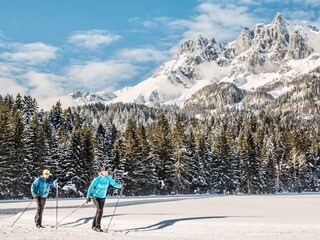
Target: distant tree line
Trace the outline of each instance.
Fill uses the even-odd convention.
[[[304,119],[294,115],[272,114],[262,111],[220,114],[200,119],[173,109],[154,109],[132,104],[121,104],[106,107],[100,104],[82,107],[62,109],[61,103],[57,102],[49,112],[39,111],[36,100],[28,96],[9,96],[0,97],[0,199],[31,198],[30,186],[35,177],[39,176],[44,168],[50,169],[53,174],[60,179],[60,196],[69,197],[85,196],[88,186],[103,164],[108,165],[116,179],[125,185],[124,194],[128,196],[158,194],[197,193],[230,194],[244,193],[251,194],[261,194],[283,192],[319,192],[320,164],[320,138],[319,121]]]

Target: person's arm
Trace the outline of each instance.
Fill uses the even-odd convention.
[[[99,177],[96,177],[90,185],[88,189],[87,196],[86,198],[89,199],[91,198],[92,191],[95,186],[96,188],[97,182],[98,184]]]
[[[57,184],[58,178],[55,180],[54,181],[51,177],[49,180],[49,184],[54,186],[56,189],[58,186],[58,182]]]
[[[53,182],[53,185],[56,189],[58,186],[58,178]]]
[[[32,195],[34,198],[37,197],[38,188],[39,182],[39,178],[38,178],[32,183],[31,187],[31,191]]]
[[[110,184],[114,187],[119,189],[122,188],[122,185],[118,183],[109,176],[109,178]]]

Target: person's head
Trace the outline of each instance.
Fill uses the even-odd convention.
[[[44,178],[49,178],[50,174],[51,175],[49,170],[48,169],[44,169],[46,170],[43,170],[43,174],[42,174]]]
[[[104,177],[105,176],[109,174],[108,167],[106,166],[102,166],[101,169],[101,173]]]

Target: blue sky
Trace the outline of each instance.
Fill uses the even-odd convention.
[[[280,12],[288,19],[303,19],[319,26],[320,18],[320,0],[267,0],[263,1],[243,0],[227,0],[223,1],[205,0],[113,0],[27,0],[0,0],[0,94],[30,94],[38,99],[41,107],[48,108],[59,99],[67,101],[67,94],[78,89],[93,92],[108,90],[112,91],[123,87],[133,85],[147,78],[158,67],[173,56],[180,43],[187,39],[193,39],[200,34],[208,38],[214,37],[218,42],[223,43],[234,40],[243,27],[252,27],[257,23],[267,23],[271,22],[276,13]]]

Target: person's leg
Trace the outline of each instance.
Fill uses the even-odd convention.
[[[41,206],[41,202],[40,198],[41,199],[40,197],[36,197],[35,201],[36,200],[37,207],[37,211],[35,217],[35,221],[37,227],[40,223],[40,218]]]
[[[40,226],[42,226],[42,218],[44,207],[46,203],[46,198],[41,198],[40,200],[41,204],[40,217],[39,215],[40,222]]]
[[[93,219],[92,226],[93,230],[94,229],[96,228],[96,224],[97,214],[99,207],[99,203],[96,197],[93,197],[93,202],[96,207],[97,208],[96,213]]]
[[[101,221],[103,213],[103,210],[105,202],[105,198],[99,198],[98,200],[99,206],[99,210],[97,209],[96,225],[96,227],[97,229],[101,229]]]
[[[42,225],[42,216],[44,207],[46,202],[46,198],[37,197],[36,199],[37,205],[37,212],[35,218],[36,226],[38,226],[38,227]]]

